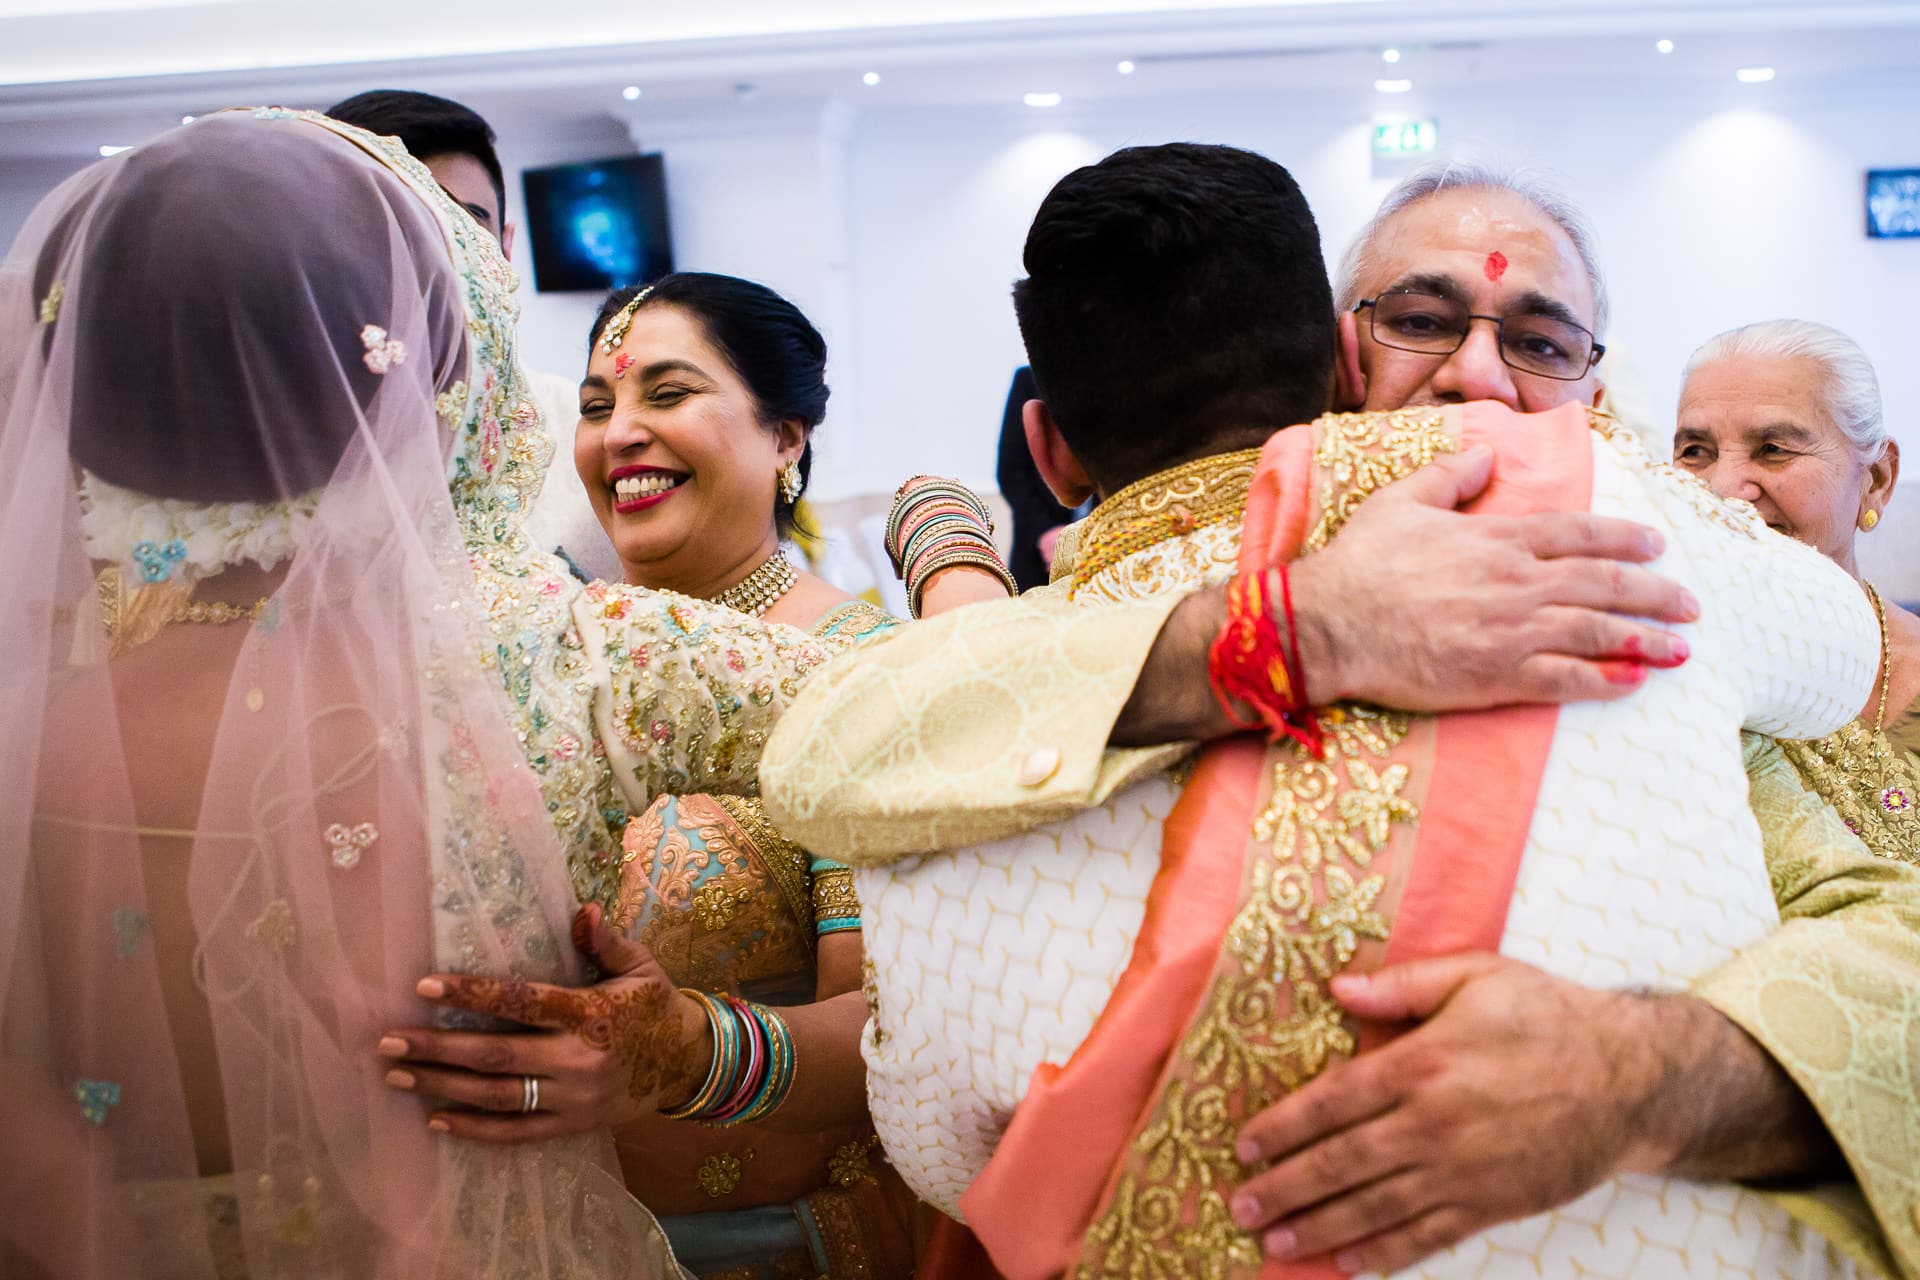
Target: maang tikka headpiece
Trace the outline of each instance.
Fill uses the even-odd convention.
[[[653,292],[654,286],[649,284],[643,288],[610,319],[602,332],[600,343],[603,353],[612,354],[617,350],[629,330],[633,317],[637,310]]]

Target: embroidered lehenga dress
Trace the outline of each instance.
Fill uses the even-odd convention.
[[[434,1016],[412,993],[422,974],[453,970],[574,984],[588,980],[568,933],[577,902],[617,900],[619,831],[665,791],[752,792],[759,745],[804,676],[852,639],[760,624],[698,600],[618,586],[582,587],[520,527],[549,459],[514,356],[514,278],[495,245],[396,144],[303,112],[220,112],[78,174],[35,210],[0,275],[0,526],[15,564],[0,590],[0,1067],[0,1275],[82,1277],[679,1276],[656,1221],[627,1190],[606,1132],[502,1148],[436,1136],[419,1101],[385,1086],[373,1046],[384,1031]],[[257,599],[215,594],[245,580]]]
[[[783,1280],[787,1277],[904,1278],[912,1272],[912,1195],[881,1157],[869,1123],[805,1133],[757,1123],[724,1129],[652,1116],[614,1132],[626,1182],[656,1210],[682,1264],[706,1280]],[[615,919],[649,947],[676,984],[778,1006],[808,1004],[833,993],[819,988],[816,953],[832,939],[858,938],[861,921],[850,868],[801,850],[766,821],[757,799],[735,796],[663,796],[629,823],[623,837],[621,887]],[[898,622],[862,601],[835,608],[811,630],[823,638],[862,640],[889,632]]]

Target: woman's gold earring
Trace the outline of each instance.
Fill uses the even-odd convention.
[[[788,504],[792,504],[798,500],[804,488],[804,483],[797,461],[790,461],[778,472],[778,484],[782,496]]]
[[[1863,531],[1871,531],[1879,524],[1880,516],[1877,510],[1869,508],[1863,513],[1860,519],[1860,526]]]

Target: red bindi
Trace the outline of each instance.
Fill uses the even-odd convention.
[[[1484,265],[1484,273],[1489,281],[1497,283],[1502,279],[1509,265],[1508,260],[1502,252],[1495,250],[1486,257]]]
[[[615,377],[620,379],[635,361],[633,356],[623,353],[615,357]]]

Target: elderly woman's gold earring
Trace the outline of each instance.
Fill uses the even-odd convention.
[[[782,496],[787,503],[791,504],[797,501],[803,491],[804,483],[797,461],[790,461],[778,472],[778,484]]]
[[[1861,515],[1859,523],[1863,531],[1871,531],[1879,524],[1880,516],[1877,510],[1869,508]]]

